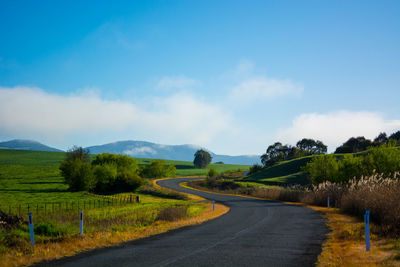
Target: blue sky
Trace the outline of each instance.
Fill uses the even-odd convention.
[[[33,139],[64,149],[77,145],[87,146],[120,140],[143,140],[166,144],[178,144],[189,143],[204,146],[216,153],[236,154],[260,154],[275,141],[292,144],[304,137],[319,139],[328,144],[330,152],[349,137],[362,135],[373,139],[381,130],[390,133],[400,129],[400,1],[81,1],[72,3],[68,1],[1,1],[0,9],[0,141],[15,138]]]

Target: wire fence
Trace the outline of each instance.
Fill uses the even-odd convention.
[[[68,201],[36,203],[26,204],[8,205],[4,205],[0,204],[0,210],[11,215],[25,216],[27,213],[31,213],[36,216],[69,212],[76,210],[78,211],[91,209],[95,209],[107,207],[122,206],[137,203],[140,201],[139,196],[133,195],[126,195],[122,196],[105,196],[101,198],[97,199],[93,199],[77,201]]]

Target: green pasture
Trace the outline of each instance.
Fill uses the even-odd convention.
[[[0,149],[0,206],[33,204],[49,202],[72,202],[96,200],[102,197],[82,192],[69,192],[68,187],[63,181],[63,177],[60,176],[59,166],[61,162],[65,157],[65,153],[61,152],[47,152]],[[182,161],[173,161],[167,160],[168,163],[173,163],[177,169],[176,176],[206,175],[209,169],[196,169],[192,162]],[[219,172],[231,170],[246,170],[250,166],[242,165],[218,164],[210,164],[209,168],[214,168]],[[152,159],[147,159],[137,158],[139,164],[148,164]],[[90,155],[94,158],[96,155]]]
[[[280,162],[273,166],[267,168],[261,171],[243,178],[238,181],[248,181],[260,183],[268,185],[300,184],[305,185],[310,183],[309,179],[306,173],[303,172],[301,168],[307,164],[314,156],[308,156],[301,158],[285,161]]]

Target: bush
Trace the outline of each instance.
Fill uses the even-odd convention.
[[[98,165],[94,167],[94,174],[96,178],[96,185],[94,191],[99,192],[105,192],[110,189],[115,187],[117,175],[117,167],[113,164],[106,164],[102,165]]]
[[[163,188],[164,189],[159,189],[149,184],[142,186],[142,188],[140,190],[141,193],[161,197],[173,199],[184,200],[188,200],[188,198],[186,194],[171,190]]]
[[[143,181],[138,174],[139,170],[137,162],[135,159],[126,155],[119,155],[107,153],[103,153],[96,156],[95,160],[92,163],[94,171],[94,175],[96,179],[96,183],[94,191],[103,193],[109,191],[133,191],[142,185]]]
[[[207,175],[209,178],[214,178],[218,175],[217,171],[213,168],[210,168],[210,169]]]
[[[143,177],[148,178],[157,178],[170,177],[174,177],[176,172],[176,168],[175,167],[172,163],[168,165],[167,166],[164,160],[152,160],[150,163],[142,167],[140,171],[140,175]]]
[[[389,143],[381,146],[372,148],[365,153],[357,155],[347,154],[340,158],[334,155],[324,155],[315,157],[303,168],[310,176],[311,180],[314,185],[327,181],[334,183],[347,183],[351,178],[359,179],[363,176],[369,176],[374,174],[374,172],[380,173],[388,177],[400,170],[400,150]]]
[[[254,164],[254,165],[250,167],[248,174],[249,175],[256,173],[262,170],[263,170],[263,166],[262,166],[258,164]]]
[[[18,229],[11,230],[13,231],[2,233],[0,236],[0,244],[1,244],[9,248],[12,248],[17,250],[23,253],[27,253],[31,251],[31,246],[29,242],[29,232]]]
[[[64,231],[58,227],[57,227],[50,222],[45,222],[47,223],[39,223],[34,226],[34,230],[35,234],[47,236],[52,237],[60,236],[64,235]]]
[[[183,206],[179,207],[169,207],[159,211],[157,218],[159,220],[172,221],[176,221],[184,218],[187,217],[187,213],[188,207],[186,206]]]
[[[64,178],[66,183],[68,184],[71,191],[75,191],[92,190],[95,186],[96,181],[90,164],[81,160],[77,158],[73,160],[64,160],[61,164],[60,168],[62,175]]]

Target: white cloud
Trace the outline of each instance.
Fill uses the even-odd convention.
[[[242,60],[234,69],[222,77],[224,78],[233,81],[234,85],[229,88],[228,100],[236,105],[237,103],[248,104],[254,103],[256,101],[264,101],[284,96],[295,97],[300,97],[304,89],[304,85],[298,82],[294,82],[289,79],[279,79],[270,77],[262,72],[256,71],[255,66],[251,61],[246,60]]]
[[[124,154],[131,155],[131,156],[138,155],[147,154],[151,154],[153,155],[157,153],[153,148],[144,146],[145,147],[138,147],[123,151]]]
[[[136,104],[122,101],[110,101],[102,99],[98,96],[89,94],[65,96],[47,93],[38,88],[19,87],[9,88],[0,88],[0,132],[1,136],[38,138],[54,142],[62,142],[72,136],[79,140],[102,135],[113,136],[113,140],[118,140],[120,136],[149,140],[156,140],[163,143],[175,143],[179,144],[184,142],[205,145],[209,144],[216,136],[229,131],[232,118],[230,114],[217,106],[207,103],[187,94],[177,94],[164,98],[159,98],[147,103]]]
[[[200,85],[200,82],[194,79],[186,77],[186,76],[181,75],[179,76],[166,76],[160,79],[157,84],[157,88],[162,89],[182,89],[194,87]]]
[[[302,138],[311,138],[321,140],[328,146],[328,150],[332,152],[338,146],[345,142],[351,137],[363,136],[370,139],[374,138],[381,132],[385,132],[389,134],[400,129],[400,120],[387,120],[380,113],[363,111],[356,112],[352,111],[335,111],[327,113],[315,113],[301,114],[294,119],[291,126],[278,132],[278,139],[284,142],[294,144]]]
[[[303,86],[299,83],[295,83],[289,80],[282,80],[264,77],[265,76],[260,76],[245,80],[238,85],[233,88],[230,96],[231,100],[236,101],[243,102],[250,102],[256,100],[266,100],[281,96],[289,95],[290,96],[300,96],[303,91]]]

